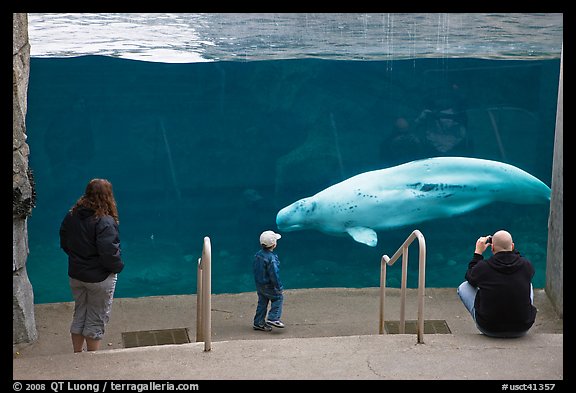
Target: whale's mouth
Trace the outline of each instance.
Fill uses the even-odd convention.
[[[295,231],[303,228],[303,226],[299,224],[295,224],[293,225],[278,225],[278,230],[283,231],[287,231],[287,232],[291,231]]]

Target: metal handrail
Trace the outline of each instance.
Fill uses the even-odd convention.
[[[426,250],[424,235],[418,230],[414,230],[407,238],[404,242],[391,258],[384,254],[381,259],[380,298],[379,334],[384,334],[384,311],[386,280],[386,265],[392,266],[402,254],[401,302],[400,309],[399,334],[404,334],[405,330],[405,308],[408,258],[408,247],[416,238],[419,242],[419,264],[418,287],[418,310],[417,333],[417,343],[424,343],[423,335],[424,333],[424,321],[423,314],[425,290],[425,272]]]
[[[202,257],[198,259],[197,278],[197,312],[196,335],[196,342],[204,341],[204,351],[211,351],[211,245],[209,236],[204,238]]]
[[[202,257],[198,258],[197,273],[197,287],[196,296],[197,300],[196,307],[196,342],[203,342],[202,325],[203,327],[202,320],[202,308],[203,304],[202,297]]]

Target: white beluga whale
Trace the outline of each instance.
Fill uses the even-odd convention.
[[[361,173],[329,187],[312,196],[301,199],[281,209],[277,214],[276,221],[279,232],[311,229],[330,234],[349,234],[355,241],[374,247],[378,240],[376,231],[396,228],[436,219],[449,217],[465,213],[495,202],[507,202],[517,204],[549,203],[551,191],[547,185],[532,175],[512,165],[492,160],[462,157],[436,157],[409,162],[388,168]]]

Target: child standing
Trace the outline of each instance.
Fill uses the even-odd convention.
[[[273,251],[277,245],[277,240],[281,238],[281,235],[267,229],[260,236],[260,243],[262,248],[254,255],[253,270],[258,298],[258,302],[254,319],[253,326],[253,330],[272,331],[272,327],[284,328],[285,326],[280,319],[282,313],[283,297],[283,286],[280,280],[279,273],[279,260],[277,255]],[[267,310],[269,301],[271,306],[267,317]]]

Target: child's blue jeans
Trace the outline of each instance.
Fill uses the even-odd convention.
[[[254,326],[265,326],[265,319],[272,320],[280,320],[282,312],[283,298],[283,293],[276,291],[272,288],[264,287],[257,287],[258,302],[254,319]],[[267,314],[268,304],[271,303],[270,310]],[[268,318],[265,317],[268,313]]]

